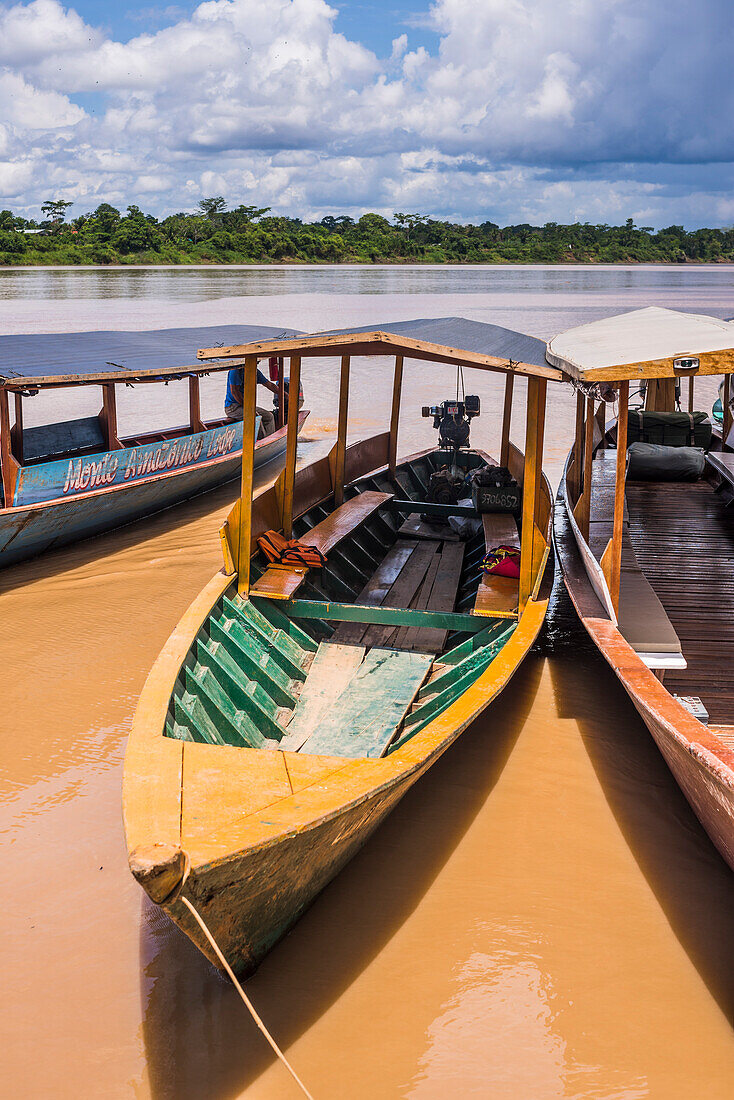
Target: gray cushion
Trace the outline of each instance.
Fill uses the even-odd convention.
[[[636,442],[628,448],[628,457],[627,476],[628,480],[675,481],[697,481],[702,475],[705,468],[705,456],[703,450],[693,447],[673,447]]]

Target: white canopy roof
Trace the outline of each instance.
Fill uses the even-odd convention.
[[[627,378],[672,376],[678,373],[673,366],[673,359],[692,356],[699,359],[699,374],[716,374],[734,371],[734,324],[709,316],[684,313],[658,307],[649,307],[586,324],[559,334],[549,342],[546,354],[547,361],[576,378],[591,381],[612,381]]]

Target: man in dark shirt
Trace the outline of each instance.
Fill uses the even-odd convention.
[[[244,368],[232,368],[228,373],[224,410],[226,416],[233,420],[243,419],[243,406]],[[261,417],[260,437],[266,436],[275,432],[275,419],[273,411],[260,407],[256,407],[256,414]],[[272,382],[258,369],[257,374],[257,383],[264,386],[274,394],[278,395],[278,387],[276,383]]]

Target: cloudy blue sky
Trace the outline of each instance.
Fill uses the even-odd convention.
[[[0,2],[0,204],[33,215],[46,197],[73,199],[75,214],[106,200],[122,207],[134,202],[159,214],[193,208],[201,196],[223,193],[231,204],[252,203],[308,219],[334,213],[414,211],[461,221],[532,222],[584,220],[613,223],[632,217],[642,226],[734,224],[734,18],[731,0],[385,0],[210,0],[204,3],[145,4],[131,0],[80,0],[67,7],[55,0]]]

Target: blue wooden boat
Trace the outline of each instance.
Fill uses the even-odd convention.
[[[96,332],[0,338],[0,455],[2,498],[0,510],[0,568],[41,553],[119,527],[224,484],[239,475],[242,446],[242,423],[223,418],[203,422],[200,411],[200,375],[232,364],[183,366],[201,344],[293,336],[293,331],[256,326],[222,326],[211,328],[161,330],[153,332]],[[121,438],[118,433],[116,387],[121,384],[164,384],[175,379],[189,379],[189,421],[187,425]],[[98,415],[32,427],[24,426],[24,403],[45,389],[100,386],[102,408]],[[284,457],[287,431],[282,415],[274,433],[255,442],[255,465],[259,467]],[[281,391],[279,409],[286,411],[282,358],[278,364]],[[299,428],[308,413],[299,413]]]

